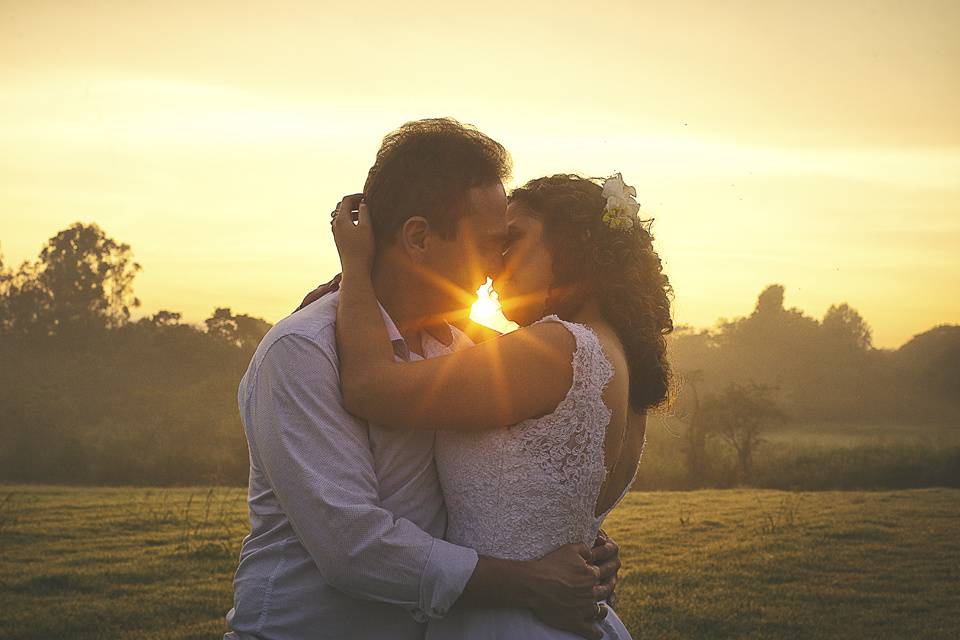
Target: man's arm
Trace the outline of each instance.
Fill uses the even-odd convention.
[[[379,490],[365,423],[348,414],[341,405],[335,353],[332,344],[324,344],[300,335],[287,335],[272,345],[257,369],[249,402],[252,440],[271,485],[297,535],[317,565],[325,580],[332,586],[354,596],[398,604],[408,608],[418,617],[443,616],[458,598],[477,565],[477,552],[434,538],[409,521],[380,507]]]

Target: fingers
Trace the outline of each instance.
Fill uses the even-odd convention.
[[[576,550],[579,555],[585,560],[589,563],[592,563],[592,558],[593,558],[591,549],[584,544],[580,543],[576,545]]]
[[[342,273],[338,273],[330,279],[327,283],[319,285],[315,290],[311,292],[311,295],[318,292],[325,291],[323,290],[335,291],[337,287],[338,287],[342,277]]]
[[[599,580],[607,580],[616,575],[621,567],[621,562],[618,555],[598,565],[591,565],[597,567],[599,571]]]
[[[363,197],[363,193],[356,193],[345,196],[338,205],[338,215],[345,212],[348,213],[356,209]]]
[[[346,196],[339,202],[336,210],[336,214],[333,219],[332,224],[335,229],[344,229],[347,222],[352,222],[352,209],[351,196]]]
[[[369,210],[365,202],[360,202],[358,209],[358,218],[357,222],[358,226],[366,226],[370,225],[370,221]]]
[[[618,572],[621,567],[618,547],[614,541],[608,538],[606,543],[601,546],[592,548],[592,560],[598,568],[598,583],[594,588],[594,595],[597,600],[613,599],[616,586]]]
[[[607,617],[609,610],[605,603],[597,602],[586,608],[578,610],[576,614],[576,618],[567,625],[569,629],[581,636],[588,638],[602,638],[602,633],[597,624]]]
[[[619,555],[619,548],[616,542],[611,539],[607,538],[605,542],[599,546],[594,546],[591,550],[591,557],[590,561],[594,564],[600,564],[611,558],[618,557]]]
[[[583,608],[594,607],[597,600],[602,599],[612,591],[611,585],[607,584],[598,597],[594,590],[601,582],[601,568],[590,563],[591,551],[587,545],[574,543],[558,548],[546,556],[542,560],[558,578],[544,599],[553,606],[558,606],[572,614],[576,614]],[[606,567],[607,572],[613,572],[614,567]]]
[[[335,210],[330,224],[335,228],[339,225],[344,225],[348,222],[353,222],[352,210],[356,209],[363,197],[363,193],[356,193],[345,196],[338,204]]]
[[[598,547],[603,545],[610,540],[608,535],[602,528],[599,529],[595,540],[592,547]]]
[[[372,234],[371,220],[368,206],[359,200],[363,194],[355,194],[344,199],[337,214],[332,223],[335,238],[339,235],[343,236],[349,232],[361,232],[361,237]],[[354,203],[356,203],[357,214],[353,213]]]
[[[362,193],[347,195],[341,202],[338,209],[338,219],[343,215],[348,220],[352,222],[353,220],[352,212],[357,209],[359,204],[363,197]]]
[[[594,595],[597,600],[613,600],[617,581],[617,575],[621,565],[618,545],[612,540],[607,537],[607,542],[602,546],[592,548],[592,559],[597,564],[599,576],[598,583],[594,588]]]
[[[596,602],[585,608],[581,608],[578,612],[579,618],[590,622],[598,622],[604,619],[608,615],[608,610],[605,604],[601,602]]]
[[[595,619],[597,622],[601,621],[607,617],[609,610],[607,606],[603,603],[598,603],[598,608]]]
[[[605,600],[609,600],[613,595],[615,586],[615,582],[608,581],[596,585],[593,587],[592,596],[596,601]]]
[[[324,284],[320,285],[315,289],[307,294],[295,311],[298,311],[318,300],[328,294],[338,290],[341,278],[341,274],[336,274],[331,280]]]

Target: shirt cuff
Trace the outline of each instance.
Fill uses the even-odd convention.
[[[416,620],[424,622],[431,618],[442,618],[456,602],[475,570],[479,557],[475,550],[453,544],[436,538],[433,542],[421,579],[419,607],[410,612]]]

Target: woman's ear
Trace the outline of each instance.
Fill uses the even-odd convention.
[[[430,228],[429,223],[425,218],[418,216],[414,216],[406,220],[403,225],[400,232],[401,245],[409,257],[418,262],[422,261],[427,248],[426,246]]]

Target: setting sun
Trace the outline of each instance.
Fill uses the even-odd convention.
[[[494,290],[492,279],[488,277],[485,283],[477,289],[477,299],[471,307],[470,320],[476,323],[497,331],[502,334],[516,330],[518,326],[515,322],[509,321],[503,314],[498,293]]]

